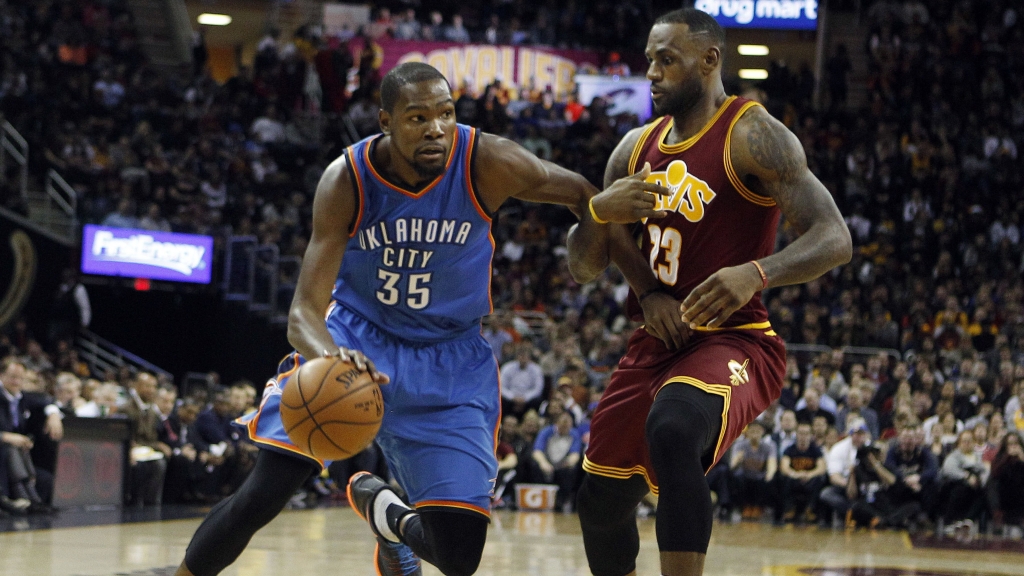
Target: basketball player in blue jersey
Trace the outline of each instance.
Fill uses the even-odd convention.
[[[288,338],[298,352],[284,359],[278,375],[267,384],[259,411],[238,421],[261,448],[253,473],[233,496],[215,506],[194,535],[177,576],[217,574],[239,556],[255,532],[275,517],[310,475],[327,464],[298,451],[284,432],[278,411],[281,391],[304,358],[332,356],[352,361],[382,385],[385,413],[377,440],[410,505],[405,504],[380,478],[364,472],[354,475],[347,489],[355,512],[368,521],[378,542],[374,561],[380,575],[419,574],[421,558],[449,576],[474,574],[481,557],[489,521],[489,500],[497,470],[495,452],[500,403],[497,362],[481,333],[480,319],[491,312],[490,287],[494,242],[490,232],[491,216],[507,198],[567,205],[581,218],[575,237],[623,246],[622,253],[635,255],[625,268],[654,277],[623,227],[596,226],[591,202],[599,195],[603,220],[625,223],[665,214],[653,210],[656,194],[668,191],[639,177],[624,178],[601,193],[579,175],[539,159],[515,143],[456,123],[451,87],[437,69],[422,63],[406,63],[390,71],[382,80],[380,124],[383,134],[355,144],[325,170],[314,201],[312,238],[304,258],[288,326]],[[665,310],[665,318],[678,314],[673,306]]]

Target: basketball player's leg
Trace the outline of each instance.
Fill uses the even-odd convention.
[[[469,576],[477,570],[484,548],[489,518],[482,514],[454,509],[433,508],[420,510],[414,513],[404,515],[400,521],[394,523],[396,532],[403,543],[409,546],[417,556],[436,567],[447,576]]]
[[[625,358],[612,376],[592,419],[590,441],[583,465],[586,474],[577,496],[577,508],[590,571],[597,576],[624,576],[633,572],[639,548],[639,537],[635,521],[635,508],[650,490],[647,479],[652,477],[653,471],[648,458],[644,427],[654,394],[662,379],[660,370],[627,366]],[[631,347],[648,336],[639,330],[630,340]]]
[[[711,534],[713,507],[710,491],[704,475],[713,458],[722,428],[723,398],[683,383],[666,385],[656,397],[647,420],[647,437],[650,456],[659,484],[659,504],[656,525],[656,532],[661,558],[662,573],[666,576],[702,575],[704,560]]]
[[[577,495],[577,510],[583,534],[585,551],[591,571],[595,576],[624,576],[635,572],[635,563],[640,547],[638,528],[635,519],[635,511],[638,504],[649,491],[647,483],[640,474],[626,479],[617,479],[587,472]]]
[[[496,473],[496,462],[489,447],[493,441],[493,430],[468,428],[459,429],[453,426],[450,434],[439,434],[436,430],[417,439],[404,438],[383,434],[378,439],[393,474],[407,494],[412,507],[407,505],[377,479],[366,474],[353,477],[349,487],[356,505],[364,507],[367,519],[373,526],[374,532],[385,539],[404,543],[421,559],[435,566],[446,576],[462,576],[476,572],[483,551],[489,519],[489,503],[491,487]],[[453,423],[467,420],[468,407],[459,407],[443,420]]]
[[[234,494],[214,506],[195,533],[176,576],[214,576],[234,562],[246,547],[253,535],[280,513],[292,496],[316,469],[310,461],[265,449],[260,451],[254,468],[248,478]]]
[[[779,396],[784,368],[784,348],[780,340],[760,332],[701,334],[692,343],[692,348],[675,363],[654,401],[646,423],[648,450],[659,488],[659,513],[655,524],[661,557],[662,574],[666,576],[693,576],[702,574],[712,526],[712,503],[705,475],[746,426]]]

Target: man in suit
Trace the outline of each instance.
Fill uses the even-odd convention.
[[[157,380],[151,373],[141,372],[132,381],[128,400],[123,411],[131,423],[132,437],[131,478],[128,504],[137,506],[159,504],[161,499],[168,458],[173,454],[171,448],[157,437],[161,423],[159,411],[153,404],[157,394]],[[152,451],[138,450],[145,447],[151,448]]]
[[[31,501],[28,512],[47,513],[51,511],[47,503],[52,498],[53,476],[49,471],[36,468],[30,454],[34,444],[32,436],[46,437],[55,442],[63,437],[63,429],[60,411],[45,394],[31,394],[22,392],[26,371],[25,366],[15,358],[6,358],[0,364],[0,458],[4,459],[9,492],[14,497]],[[30,420],[34,414],[42,414],[41,425],[30,427]]]

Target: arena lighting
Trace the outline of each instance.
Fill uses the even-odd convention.
[[[203,13],[198,16],[197,20],[198,24],[216,26],[226,26],[232,22],[232,17],[224,14],[219,14]]]
[[[768,78],[768,71],[764,69],[740,69],[739,72],[739,77],[743,79],[754,80],[763,80]]]
[[[769,47],[765,45],[750,45],[742,44],[737,47],[738,54],[746,56],[765,56],[769,55]]]

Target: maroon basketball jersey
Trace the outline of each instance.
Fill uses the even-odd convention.
[[[668,145],[666,139],[673,125],[672,116],[661,117],[647,126],[633,151],[629,166],[630,175],[639,172],[647,161],[653,170],[648,180],[668,187],[672,193],[659,199],[656,209],[668,211],[668,217],[643,221],[641,249],[666,291],[681,301],[698,285],[721,268],[738,265],[772,254],[780,212],[772,199],[753,192],[744,185],[733,168],[730,156],[731,132],[737,121],[748,109],[759,104],[750,100],[734,96],[727,99],[712,118],[697,134],[678,144]],[[758,291],[749,302],[730,317],[724,327],[736,327],[767,322],[767,313]],[[629,310],[635,320],[643,321],[640,309],[632,292],[629,299]]]

